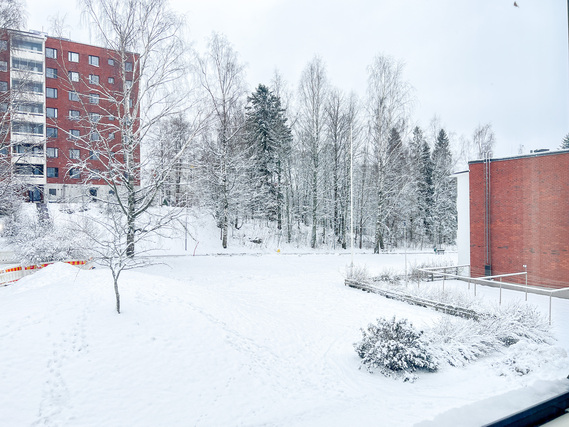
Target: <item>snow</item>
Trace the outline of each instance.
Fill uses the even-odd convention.
[[[533,347],[534,359],[518,347],[533,371],[523,376],[505,369],[502,361],[511,353],[497,354],[459,368],[444,367],[437,373],[421,373],[416,383],[404,383],[359,369],[360,361],[352,345],[361,338],[360,328],[380,317],[406,317],[418,328],[426,327],[445,314],[346,287],[343,282],[350,256],[337,254],[288,255],[273,253],[226,256],[171,256],[159,258],[160,263],[137,271],[125,271],[121,277],[122,315],[115,314],[111,275],[104,269],[85,271],[59,262],[0,290],[0,415],[1,425],[146,426],[218,426],[265,425],[286,426],[407,425],[457,425],[481,425],[569,388],[568,335],[569,300],[553,299],[553,331],[558,339],[555,347]],[[366,264],[371,274],[385,268],[404,269],[404,254],[373,255],[357,253],[356,263]],[[497,302],[497,290],[478,286],[478,297]],[[530,294],[530,299],[546,316],[549,298]],[[423,262],[435,256],[429,254],[408,254],[409,263]],[[504,300],[522,297],[513,291],[503,291]],[[467,286],[460,282],[446,281],[446,288]],[[451,260],[456,254],[444,255]]]

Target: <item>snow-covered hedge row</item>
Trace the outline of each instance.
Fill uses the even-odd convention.
[[[553,340],[547,322],[534,306],[525,304],[515,303],[493,313],[486,313],[478,320],[442,316],[433,326],[423,331],[419,331],[405,319],[394,319],[388,320],[381,318],[362,330],[362,340],[354,344],[356,351],[362,360],[360,364],[371,372],[378,371],[387,376],[392,376],[413,381],[416,377],[415,372],[419,370],[434,371],[443,365],[462,366],[483,356],[518,343],[525,343],[526,348],[530,345],[551,344]],[[532,369],[525,366],[522,373],[528,373]],[[511,365],[515,365],[515,360],[507,360]]]

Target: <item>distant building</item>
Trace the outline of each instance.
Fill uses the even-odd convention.
[[[527,268],[529,285],[557,288],[569,287],[569,150],[559,151],[537,151],[532,154],[508,158],[473,161],[469,163],[469,173],[456,175],[459,182],[459,216],[469,218],[468,223],[462,225],[468,229],[459,236],[459,259],[465,247],[469,247],[471,276],[476,277],[523,272]],[[507,280],[522,283],[526,280],[522,277]],[[468,194],[463,190],[468,186]]]
[[[82,197],[103,197],[101,193],[109,191],[102,180],[84,174],[81,164],[88,165],[91,170],[96,169],[99,163],[103,169],[105,160],[96,153],[87,149],[89,140],[94,145],[98,141],[116,141],[116,151],[120,150],[121,136],[116,114],[122,105],[115,94],[127,93],[122,89],[127,85],[132,85],[135,54],[120,55],[116,51],[48,36],[43,33],[2,30],[0,37],[0,93],[6,95],[1,99],[4,133],[10,152],[13,174],[27,185],[26,195],[29,201],[51,201],[70,200]],[[136,91],[132,90],[133,97],[137,96]],[[134,99],[129,99],[131,107]]]

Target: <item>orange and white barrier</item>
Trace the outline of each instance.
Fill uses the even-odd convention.
[[[50,262],[42,264],[25,266],[18,266],[5,269],[0,271],[0,285],[5,285],[9,283],[14,282],[26,276],[31,274],[40,269],[54,263],[55,262]],[[77,266],[83,269],[88,269],[92,268],[91,261],[83,260],[74,260],[70,261],[62,261],[71,265]]]

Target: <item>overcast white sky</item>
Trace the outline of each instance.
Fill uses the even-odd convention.
[[[479,123],[491,123],[497,136],[496,154],[500,156],[516,155],[521,144],[527,151],[538,148],[556,149],[569,130],[569,91],[567,3],[560,0],[517,0],[518,7],[513,7],[513,0],[350,0],[179,0],[171,2],[177,10],[186,14],[190,36],[200,47],[213,30],[225,34],[246,64],[251,92],[258,83],[269,83],[276,68],[280,71],[292,89],[296,90],[302,69],[317,54],[326,62],[330,82],[346,92],[354,91],[364,97],[367,77],[366,68],[378,53],[389,55],[406,63],[405,76],[416,89],[417,103],[413,115],[419,125],[426,127],[433,116],[437,115],[447,130],[456,135],[470,136]],[[70,28],[70,39],[90,43],[87,32],[81,30],[75,0],[49,1],[27,0],[29,29],[49,30],[49,16],[68,14],[66,21]]]

